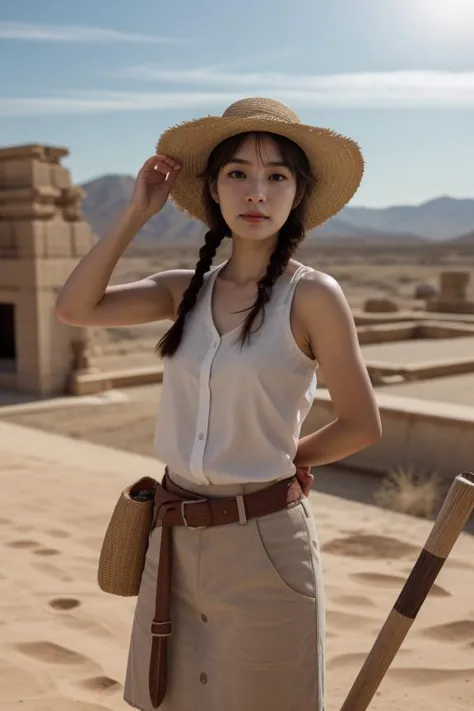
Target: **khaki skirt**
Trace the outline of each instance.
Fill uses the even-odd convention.
[[[198,530],[181,527],[173,527],[173,572],[171,614],[173,633],[168,642],[168,688],[159,711],[324,711],[325,661],[324,595],[320,555],[315,520],[306,498],[292,508],[246,522]],[[130,705],[142,711],[153,711],[149,696],[148,683],[151,642],[150,626],[153,618],[161,531],[159,525],[151,532],[148,551],[133,623],[123,699]],[[236,496],[260,488],[254,485],[201,487],[170,473],[171,481],[181,489],[208,497]]]

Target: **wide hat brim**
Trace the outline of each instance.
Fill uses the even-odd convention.
[[[205,170],[209,156],[215,146],[228,137],[245,132],[267,132],[282,135],[296,143],[306,154],[316,181],[310,196],[304,228],[310,229],[322,224],[339,212],[351,199],[360,185],[364,171],[364,161],[360,148],[355,141],[332,130],[303,124],[298,121],[272,116],[263,112],[249,116],[210,116],[184,122],[168,129],[161,135],[156,150],[157,154],[166,155],[181,164],[181,172],[170,194],[171,200],[191,217],[197,219],[206,224],[202,198],[203,182],[202,174]]]

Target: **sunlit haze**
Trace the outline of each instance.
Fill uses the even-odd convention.
[[[135,174],[146,157],[152,154],[161,131],[169,125],[200,115],[219,114],[235,99],[252,95],[271,96],[292,105],[305,123],[327,126],[357,139],[366,157],[367,169],[363,184],[351,204],[373,206],[420,203],[439,196],[474,197],[474,184],[470,156],[474,156],[474,2],[467,0],[338,0],[323,4],[308,0],[270,0],[217,3],[213,0],[159,3],[154,0],[117,0],[113,5],[89,0],[69,4],[58,0],[4,3],[0,11],[0,64],[4,68],[0,92],[0,145],[37,142],[68,146],[71,153],[66,162],[77,183],[108,173]]]

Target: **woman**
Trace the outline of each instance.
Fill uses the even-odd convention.
[[[336,461],[376,442],[381,436],[380,420],[349,307],[338,283],[331,276],[300,264],[292,258],[306,231],[337,213],[356,192],[363,174],[363,160],[355,142],[328,130],[303,125],[291,109],[270,99],[245,99],[230,106],[222,117],[200,118],[169,129],[162,135],[155,154],[140,169],[131,201],[117,227],[94,246],[73,271],[58,297],[57,312],[69,324],[100,326],[127,325],[169,319],[174,323],[157,346],[164,361],[164,378],[155,439],[156,453],[168,467],[155,505],[156,523],[152,531],[133,624],[124,697],[131,706],[146,711],[160,706],[166,711],[290,711],[302,709],[324,711],[324,602],[320,555],[315,522],[307,498],[311,482],[310,467]],[[172,270],[159,273],[135,283],[107,286],[116,263],[138,230],[164,206],[170,194],[177,206],[209,227],[195,270]],[[314,399],[317,364],[321,364],[336,414],[333,422],[300,440],[300,429]],[[211,264],[222,239],[232,239],[231,259],[216,267]],[[165,537],[173,527],[173,574],[168,582]]]

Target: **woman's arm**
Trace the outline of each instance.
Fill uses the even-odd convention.
[[[380,416],[375,396],[359,345],[355,323],[348,303],[340,285],[333,277],[315,271],[305,279],[298,294],[298,311],[305,326],[312,351],[320,365],[336,414],[336,419],[318,430],[300,440],[295,461],[296,466],[318,466],[338,461],[378,441],[383,433]]]
[[[108,287],[113,271],[123,253],[134,237],[153,215],[160,211],[168,198],[170,190],[179,173],[179,166],[165,156],[153,156],[145,162],[137,176],[132,197],[114,229],[98,241],[77,265],[63,286],[56,300],[56,311],[61,321],[74,325],[96,326],[129,325],[173,318],[174,309],[171,283],[176,281],[176,274],[164,272],[133,283]]]
[[[71,325],[94,326],[128,325],[166,318],[171,318],[172,307],[170,294],[162,274],[154,276],[133,283],[107,287],[112,273],[123,252],[144,223],[141,217],[128,207],[121,216],[115,229],[99,240],[77,265],[63,286],[57,298],[55,309],[60,320]]]

